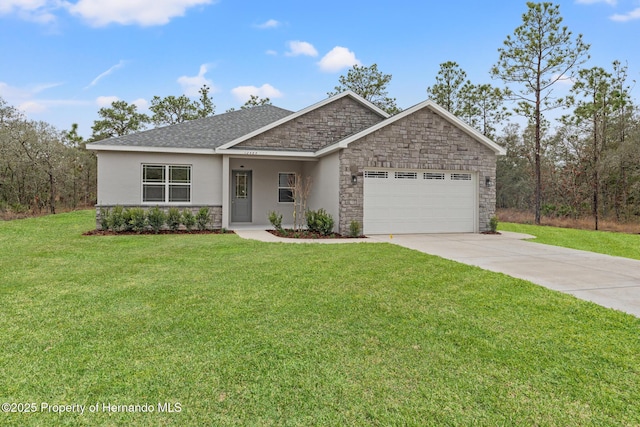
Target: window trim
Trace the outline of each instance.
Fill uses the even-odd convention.
[[[189,164],[173,164],[151,163],[143,163],[141,166],[141,204],[146,205],[162,204],[165,205],[177,205],[192,204],[193,165]],[[149,185],[163,186],[164,196],[164,201],[145,201],[145,186]],[[163,174],[164,174],[163,181],[145,181],[145,168],[150,166],[153,167],[164,167]],[[188,200],[182,201],[170,201],[171,189],[173,187],[179,187],[188,187]],[[172,167],[181,168],[187,168],[188,172],[188,182],[171,182]]]
[[[280,179],[282,175],[286,175],[290,176],[293,175],[295,183],[296,176],[296,172],[278,172],[277,193],[277,202],[280,204],[294,204],[293,195],[294,187],[288,186],[290,185],[284,186],[280,186]],[[291,199],[293,200],[287,201],[281,201],[281,190],[289,190],[291,193]],[[289,179],[287,176],[287,183],[289,183]]]

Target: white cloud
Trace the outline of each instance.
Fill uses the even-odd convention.
[[[214,0],[165,0],[161,1],[155,0],[80,0],[75,3],[66,2],[65,5],[71,14],[79,16],[93,26],[105,26],[112,23],[127,25],[134,24],[144,26],[162,25],[166,24],[173,18],[183,16],[188,8],[210,4]]]
[[[126,61],[120,60],[119,63],[111,67],[107,70],[100,74],[95,78],[93,80],[89,85],[83,89],[87,89],[91,87],[96,85],[101,79],[109,75],[114,71],[124,66]]]
[[[202,86],[206,84],[210,89],[210,93],[214,93],[216,90],[211,80],[207,79],[205,76],[208,70],[209,65],[205,64],[201,64],[198,75],[192,77],[188,76],[182,76],[177,79],[178,83],[182,86],[185,95],[190,96],[199,96],[199,90]]]
[[[119,100],[120,99],[116,96],[100,96],[96,98],[96,104],[100,107],[111,107],[112,103]]]
[[[344,68],[352,67],[354,65],[361,65],[361,62],[356,57],[354,53],[345,47],[336,46],[323,57],[318,63],[322,71],[329,72],[337,72]]]
[[[586,4],[605,3],[614,6],[617,4],[617,0],[576,0],[576,3],[579,4]]]
[[[53,22],[56,18],[52,11],[59,8],[59,2],[55,0],[0,0],[0,15],[15,13],[22,19],[36,22],[44,24]]]
[[[147,110],[149,105],[148,101],[143,98],[139,98],[131,102],[131,104],[133,104],[137,106],[138,111]]]
[[[288,43],[289,47],[289,51],[284,54],[290,56],[298,56],[303,55],[307,56],[316,57],[318,53],[314,46],[308,42],[300,41],[290,41]]]
[[[50,100],[36,99],[35,96],[48,89],[60,86],[63,83],[44,83],[31,85],[25,88],[15,87],[0,81],[0,96],[11,105],[26,113],[40,113],[48,110],[49,107],[53,107],[67,105],[86,105],[87,102],[75,100]]]
[[[278,21],[273,19],[270,19],[265,22],[261,24],[256,25],[256,28],[263,29],[271,29],[278,28],[282,24]]]
[[[273,50],[268,50],[265,52],[267,55],[276,56],[278,54],[277,51]]]
[[[615,14],[610,17],[611,20],[618,22],[626,22],[628,21],[640,19],[640,8],[637,8],[625,14]]]
[[[34,100],[32,101],[27,101],[22,103],[17,106],[17,108],[27,114],[40,113],[47,111],[47,107],[45,103]]]
[[[252,86],[240,86],[235,88],[231,90],[232,94],[241,102],[245,102],[250,99],[251,95],[254,95],[264,99],[265,97],[272,98],[279,98],[283,96],[283,95],[280,91],[269,84],[264,84],[260,87]]]

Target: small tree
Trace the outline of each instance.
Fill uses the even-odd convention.
[[[288,184],[292,192],[294,230],[298,230],[302,225],[304,220],[304,216],[307,209],[307,200],[311,190],[312,180],[310,176],[308,176],[303,179],[301,174],[297,173],[289,175]]]
[[[535,128],[535,223],[540,224],[540,213],[542,188],[541,177],[541,131],[543,120],[543,112],[563,105],[562,99],[558,99],[553,95],[552,88],[560,79],[573,77],[575,68],[588,58],[589,45],[583,43],[581,34],[574,38],[568,27],[561,27],[562,18],[559,11],[559,6],[551,3],[539,3],[527,2],[528,11],[522,16],[523,24],[514,30],[513,36],[507,36],[503,47],[499,49],[499,60],[491,69],[493,77],[502,79],[506,83],[515,83],[519,89],[511,91],[513,100],[519,101],[515,112],[533,120]]]

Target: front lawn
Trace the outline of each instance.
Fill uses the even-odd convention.
[[[35,404],[37,413],[0,413],[0,425],[179,425],[364,425],[640,425],[640,319],[522,281],[387,244],[357,243],[338,245],[267,243],[241,240],[237,235],[81,236],[94,226],[93,211],[0,223],[0,402]],[[85,405],[85,414],[50,412],[53,405]]]
[[[500,230],[524,233],[536,236],[535,242],[611,255],[635,259],[640,259],[640,235],[602,231],[596,231],[546,226],[539,226],[527,224],[507,223],[500,223],[499,228]]]

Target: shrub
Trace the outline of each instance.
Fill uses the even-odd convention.
[[[278,213],[274,211],[270,211],[268,215],[268,218],[272,226],[278,231],[282,231],[282,221],[283,215]]]
[[[359,237],[361,234],[361,227],[359,222],[354,220],[350,222],[350,231],[349,233],[350,237]]]
[[[146,224],[146,213],[142,208],[137,207],[125,210],[125,215],[128,224],[127,228],[134,231],[138,233],[142,232],[145,228]]]
[[[126,218],[124,213],[124,209],[121,205],[116,205],[110,213],[107,220],[108,228],[117,233],[121,231],[125,228],[126,224]]]
[[[165,223],[166,219],[166,213],[157,206],[156,206],[149,209],[147,215],[147,221],[152,230],[157,234]]]
[[[314,211],[310,210],[306,212],[306,216],[307,226],[310,231],[314,232],[318,232],[323,235],[327,235],[331,234],[334,225],[334,221],[331,215],[321,208],[320,210]]]
[[[166,221],[168,226],[170,230],[174,231],[178,230],[179,227],[181,223],[181,216],[180,212],[177,207],[173,207],[169,208],[168,213],[166,217]]]
[[[184,226],[185,226],[186,230],[190,232],[194,227],[196,224],[196,217],[195,217],[190,209],[184,209],[182,213],[181,221]]]
[[[107,208],[100,208],[100,223],[101,229],[105,231],[109,229],[110,214],[110,210]]]
[[[497,232],[498,224],[498,219],[496,216],[492,216],[489,222],[490,230],[492,233],[496,233]]]
[[[196,220],[197,226],[199,230],[206,230],[207,226],[210,221],[210,215],[209,208],[207,207],[201,207],[198,212],[196,216]]]

